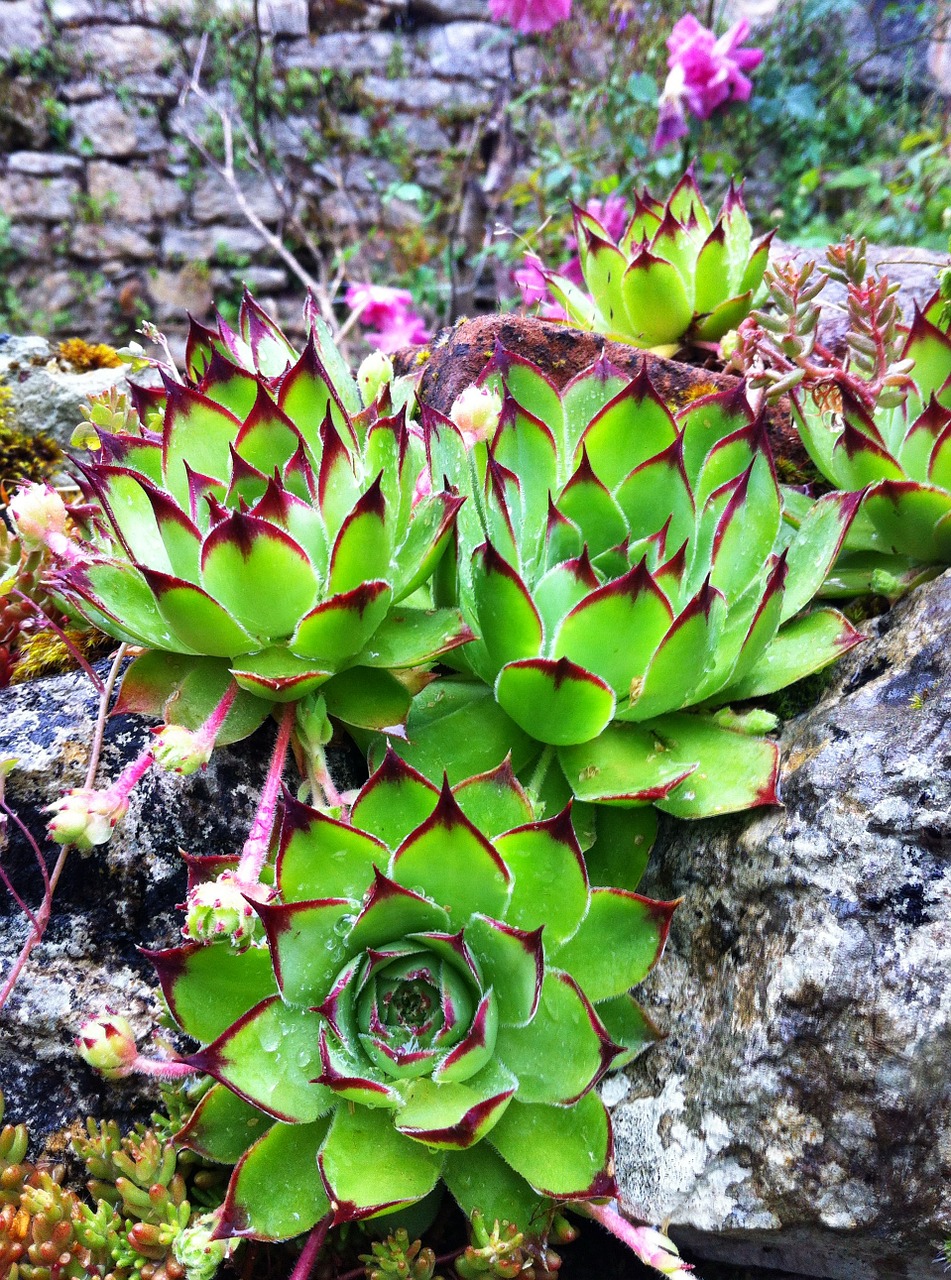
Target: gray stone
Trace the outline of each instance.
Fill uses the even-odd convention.
[[[279,36],[306,36],[309,31],[309,8],[307,0],[265,0],[261,7],[261,27],[264,32]]]
[[[37,151],[21,151],[10,154],[7,158],[7,172],[16,172],[41,177],[52,177],[81,172],[83,166],[81,161],[73,156]]]
[[[89,196],[98,204],[109,208],[110,214],[128,223],[150,222],[154,219],[165,219],[173,217],[183,209],[186,197],[178,183],[152,169],[136,169],[104,161],[95,161],[88,165],[87,176]]]
[[[73,125],[71,144],[74,151],[99,157],[123,157],[151,154],[161,151],[166,145],[157,119],[153,114],[122,106],[115,98],[108,97],[73,105],[68,113]]]
[[[213,294],[211,275],[203,261],[198,263],[190,263],[177,270],[159,268],[150,273],[148,283],[148,294],[150,305],[150,319],[161,325],[169,323],[180,324],[186,312],[200,320],[210,315],[213,307]]]
[[[0,377],[10,389],[18,426],[28,432],[46,431],[64,445],[68,443],[73,430],[81,420],[80,405],[111,387],[125,385],[126,367],[92,370],[86,373],[66,372],[52,356],[51,348],[44,338],[11,341],[0,348]],[[76,285],[67,272],[54,272],[44,277],[39,296],[48,298],[48,315],[76,301]],[[32,294],[27,294],[27,306],[32,306]],[[19,346],[24,341],[31,345]]]
[[[205,854],[234,854],[250,825],[275,731],[269,723],[243,743],[217,751],[206,771],[184,779],[152,770],[133,793],[128,813],[109,843],[86,856],[72,852],[57,892],[45,941],[35,951],[4,1011],[4,1052],[0,1057],[0,1087],[6,1095],[8,1117],[27,1122],[39,1140],[87,1115],[115,1115],[121,1122],[147,1115],[154,1105],[154,1089],[140,1080],[106,1085],[76,1057],[71,1043],[81,1022],[108,1006],[129,1015],[145,1053],[160,1016],[152,967],[135,947],[176,945],[181,916],[175,909],[187,890],[180,849]],[[44,808],[67,787],[82,784],[99,699],[86,675],[70,674],[0,690],[0,757],[15,755],[19,763],[7,781],[7,800],[44,847]],[[149,743],[148,721],[124,714],[109,718],[97,784],[104,786]],[[3,864],[27,902],[37,903],[41,890],[33,856],[12,824]],[[6,893],[0,897],[0,971],[6,973],[25,936],[25,922]],[[360,785],[351,759],[331,749],[331,767],[343,786]]]
[[[27,174],[13,172],[0,177],[0,210],[12,219],[25,218],[40,221],[56,222],[69,219],[75,215],[75,207],[80,188],[77,181],[63,177],[43,178]]]
[[[110,220],[104,223],[84,223],[74,229],[70,244],[72,254],[80,259],[98,261],[110,258],[145,260],[153,258],[155,250],[151,241],[140,229]]]
[[[66,50],[76,65],[92,73],[111,76],[138,75],[161,71],[177,60],[177,49],[170,36],[153,28],[133,24],[129,25],[89,26],[64,42]]]
[[[447,23],[468,20],[484,20],[487,9],[486,0],[413,0],[411,7],[414,13],[432,22]]]
[[[240,278],[254,293],[272,293],[286,289],[288,285],[288,272],[282,268],[262,267],[250,266],[240,271]]]
[[[426,29],[416,37],[416,56],[429,67],[434,75],[453,79],[484,80],[498,80],[507,77],[509,69],[508,54],[514,38],[511,30],[489,22],[462,21]]]
[[[440,111],[455,117],[468,117],[490,109],[492,102],[492,92],[481,85],[470,81],[460,80],[450,85],[430,78],[390,80],[379,76],[365,76],[361,86],[363,94],[373,101],[411,111]]]
[[[281,55],[281,65],[285,68],[301,68],[313,71],[329,69],[347,74],[376,73],[386,75],[394,58],[406,56],[395,51],[404,49],[404,42],[392,33],[377,31],[367,33],[346,31],[293,41],[286,45]]]
[[[872,637],[844,660],[818,706],[789,723],[782,734],[784,807],[704,824],[665,826],[642,887],[651,897],[682,897],[664,960],[642,988],[646,1006],[669,1036],[628,1069],[628,1088],[614,1092],[618,1167],[624,1205],[648,1221],[670,1220],[672,1236],[701,1258],[765,1266],[832,1280],[925,1280],[951,1217],[951,796],[951,574],[945,574],[863,628]]]
[[[59,91],[61,96],[66,102],[73,103],[88,102],[104,96],[102,84],[96,80],[89,77],[64,84]]]
[[[0,5],[0,50],[5,57],[16,51],[32,53],[41,49],[47,41],[43,20],[43,5],[37,0],[1,0]]]
[[[132,97],[159,102],[171,102],[178,98],[184,85],[186,77],[184,69],[180,69],[177,75],[171,76],[149,73],[124,77],[115,82],[117,91]]]
[[[49,0],[49,13],[54,23],[61,27],[70,27],[81,26],[92,23],[103,23],[107,22],[121,24],[128,20],[129,14],[128,7],[119,0]]]
[[[161,252],[163,258],[190,261],[207,261],[232,257],[249,257],[261,252],[264,242],[259,233],[250,227],[238,227],[218,225],[211,225],[198,229],[166,228],[162,235]]]
[[[192,194],[191,203],[192,216],[199,223],[223,222],[241,215],[234,194],[226,182],[216,174],[208,173],[199,179]],[[241,173],[238,177],[239,186],[252,209],[265,222],[272,223],[280,220],[284,215],[284,210],[271,184],[264,175]]]
[[[416,153],[443,153],[451,145],[449,135],[432,117],[404,113],[395,113],[389,123],[389,127],[398,134],[402,134],[408,147]]]

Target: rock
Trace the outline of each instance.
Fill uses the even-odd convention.
[[[437,76],[475,80],[502,80],[508,75],[509,67],[508,56],[515,37],[510,29],[485,21],[461,21],[431,27],[420,32],[416,42],[416,56]]]
[[[0,211],[14,219],[21,218],[49,222],[69,220],[75,216],[75,207],[80,191],[79,184],[75,179],[67,177],[42,177],[20,172],[10,172],[0,178]]]
[[[70,173],[76,173],[82,171],[82,162],[74,156],[32,151],[19,151],[7,156],[7,168],[9,172],[15,172],[40,177],[55,177]]]
[[[153,154],[162,151],[166,145],[158,120],[149,113],[122,106],[116,99],[107,97],[70,106],[68,114],[73,126],[71,145],[76,152],[101,157],[124,157]]]
[[[394,356],[397,374],[413,373],[422,364],[418,388],[419,398],[447,415],[456,396],[478,377],[499,342],[510,351],[538,363],[559,388],[603,354],[611,363],[633,375],[644,363],[655,386],[667,403],[678,409],[701,394],[737,388],[739,380],[733,376],[667,359],[562,324],[516,315],[488,315],[460,321],[452,328],[438,331],[429,347],[404,348]],[[797,434],[790,425],[788,410],[778,406],[767,410],[767,420],[774,451],[796,468],[807,465],[807,458]]]
[[[446,23],[467,20],[483,20],[486,13],[485,0],[412,0],[411,12],[431,22]]]
[[[174,41],[166,34],[153,28],[134,24],[122,25],[85,26],[80,33],[64,42],[66,53],[78,67],[100,75],[113,77],[131,74],[142,75],[159,71],[176,63],[178,55]]]
[[[185,779],[152,770],[133,794],[128,814],[110,843],[85,856],[72,852],[58,888],[46,939],[35,951],[4,1011],[4,1052],[0,1057],[0,1087],[6,1096],[8,1117],[28,1122],[35,1138],[44,1138],[88,1114],[126,1121],[146,1115],[154,1108],[155,1086],[135,1080],[106,1085],[76,1057],[71,1043],[81,1021],[108,1005],[130,1016],[144,1052],[160,1017],[152,968],[135,948],[176,945],[181,921],[174,905],[183,899],[187,881],[179,848],[202,854],[233,854],[250,824],[275,734],[270,723],[244,742],[216,752],[206,771]],[[44,808],[67,786],[81,785],[99,699],[86,675],[74,673],[0,690],[0,758],[15,754],[19,763],[7,781],[7,802],[44,846]],[[114,779],[149,741],[148,723],[140,717],[123,715],[108,720],[98,784]],[[42,894],[34,857],[11,823],[8,848],[3,851],[4,867],[25,900],[35,905]],[[25,921],[10,897],[1,893],[0,970],[5,976],[25,937]],[[335,776],[345,786],[359,785],[348,756],[330,749]],[[44,851],[50,864],[56,855],[47,844]]]
[[[80,406],[92,396],[125,383],[126,367],[95,369],[85,373],[64,372],[54,359],[51,346],[44,337],[12,338],[0,348],[0,379],[12,392],[12,404],[18,427],[28,433],[45,432],[51,435],[62,445],[67,445],[74,428],[81,421]]]
[[[613,1094],[619,1176],[625,1205],[649,1221],[670,1220],[673,1237],[693,1255],[835,1280],[926,1280],[951,1218],[951,897],[951,652],[951,574],[945,574],[864,627],[871,638],[841,662],[819,705],[786,724],[783,734],[785,808],[702,824],[666,824],[641,889],[651,897],[682,897],[664,960],[642,987],[647,1007],[669,1037],[630,1067],[623,1099]]]
[[[186,311],[200,320],[211,314],[214,301],[210,275],[204,263],[187,263],[180,269],[158,269],[148,275],[147,291],[153,310],[152,319],[159,324],[180,322],[182,316]]]
[[[233,218],[238,210],[234,193],[222,178],[210,172],[199,179],[192,194],[192,215],[198,223],[225,222]],[[284,210],[270,182],[263,174],[242,173],[237,175],[241,191],[256,214],[266,223],[278,222],[284,215]]]
[[[229,260],[236,258],[252,258],[264,249],[264,241],[260,234],[250,226],[239,227],[219,225],[212,225],[198,229],[166,228],[162,235],[161,254],[164,260],[181,260],[187,262],[206,262],[212,259]]]
[[[110,215],[129,223],[150,222],[154,219],[172,219],[185,205],[185,194],[177,182],[150,168],[137,169],[104,161],[93,161],[87,166],[88,196],[100,206],[109,208]]]
[[[280,64],[282,69],[299,68],[317,72],[328,69],[348,75],[367,73],[387,74],[398,49],[403,52],[403,41],[392,32],[375,31],[370,33],[347,31],[332,33],[313,38],[294,40],[288,43],[283,50]]]
[[[1,0],[0,5],[0,49],[6,59],[13,52],[34,53],[42,49],[47,39],[43,22],[44,12],[42,3],[37,0]]]
[[[111,258],[142,260],[154,258],[155,249],[149,238],[137,228],[111,221],[103,224],[89,223],[80,225],[74,230],[70,246],[73,255],[81,260],[100,261]]]
[[[492,104],[492,92],[481,85],[459,78],[450,86],[429,77],[396,79],[367,75],[362,82],[362,92],[374,102],[410,111],[439,111],[443,116],[470,117],[488,110]]]

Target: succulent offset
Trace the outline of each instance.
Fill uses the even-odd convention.
[[[617,243],[596,216],[577,207],[573,211],[580,264],[588,294],[557,272],[545,273],[548,286],[574,323],[640,348],[675,349],[684,341],[716,342],[748,316],[768,260],[771,233],[753,242],[749,220],[741,196],[731,187],[716,222],[711,218],[689,170],[663,205],[647,192],[638,197],[632,219]]]
[[[705,816],[775,801],[776,745],[754,735],[759,718],[714,709],[768,694],[829,663],[860,638],[843,616],[828,607],[801,613],[823,583],[858,503],[856,495],[827,494],[797,529],[785,520],[763,419],[754,417],[741,390],[700,398],[673,418],[643,371],[632,380],[601,360],[558,391],[539,368],[499,347],[482,378],[505,391],[501,419],[491,443],[469,446],[451,421],[424,407],[433,472],[469,496],[457,519],[455,554],[444,559],[434,585],[442,604],[458,604],[478,638],[450,658],[467,677],[436,681],[419,694],[407,723],[406,758],[431,776],[447,759],[484,769],[505,740],[523,778],[546,743],[577,800],[625,806],[655,804],[683,817]],[[552,793],[556,803],[567,795],[565,780]]]
[[[458,616],[402,603],[425,582],[444,547],[459,500],[444,492],[413,500],[423,448],[384,389],[379,400],[362,410],[356,385],[314,314],[307,343],[300,356],[250,298],[244,299],[239,335],[220,322],[218,332],[192,326],[187,349],[187,383],[166,378],[164,390],[135,392],[141,417],[117,432],[98,431],[92,460],[80,466],[95,509],[80,557],[62,566],[57,585],[68,602],[110,635],[153,649],[137,676],[140,708],[150,689],[193,729],[200,725],[233,677],[242,690],[221,741],[251,730],[274,702],[295,701],[322,687],[330,710],[344,720],[396,724],[408,695],[387,669],[416,665],[468,638]]]
[[[219,1081],[197,1107],[178,1140],[208,1158],[237,1164],[224,1205],[221,1233],[274,1239],[298,1236],[329,1213],[337,1223],[374,1216],[425,1199],[442,1179],[465,1212],[518,1222],[519,1228],[543,1236],[552,1200],[610,1196],[614,1190],[610,1121],[594,1087],[609,1067],[622,1065],[657,1035],[628,992],[653,966],[663,947],[673,906],[615,888],[591,888],[568,811],[540,822],[507,766],[441,791],[390,753],[353,802],[351,825],[287,799],[277,856],[273,895],[256,904],[260,937],[241,951],[222,941],[152,953],[169,1008],[179,1027],[204,1045],[185,1061]]]
[[[951,337],[917,310],[901,349],[902,360],[912,362],[907,398],[896,403],[890,398],[868,403],[844,380],[827,392],[795,398],[794,417],[804,444],[819,470],[839,488],[864,491],[859,522],[846,546],[852,555],[839,566],[846,586],[852,585],[857,568],[899,575],[909,564],[944,565],[951,563]],[[896,562],[894,557],[906,557],[905,563]]]

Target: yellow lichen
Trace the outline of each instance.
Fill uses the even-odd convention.
[[[111,368],[119,367],[123,363],[114,348],[104,343],[91,344],[81,338],[74,337],[60,343],[58,349],[59,357],[80,372],[87,372],[94,369]]]
[[[74,669],[77,665],[75,656],[56,632],[49,629],[42,629],[21,637],[17,650],[17,659],[10,678],[10,684],[22,684],[46,675],[55,674]],[[93,630],[83,631],[69,628],[65,633],[72,646],[87,658],[102,656],[115,643],[101,633]]]

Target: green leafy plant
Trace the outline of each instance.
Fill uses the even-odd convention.
[[[646,192],[638,198],[630,223],[617,243],[594,215],[575,206],[574,217],[580,266],[590,298],[565,277],[549,272],[545,277],[551,291],[573,322],[641,348],[674,349],[683,342],[716,342],[748,316],[767,263],[772,232],[754,243],[744,203],[732,185],[715,223],[710,216],[691,173],[687,171],[664,205]]]
[[[657,962],[674,908],[613,887],[591,888],[568,812],[537,822],[529,798],[506,767],[440,791],[391,752],[353,801],[350,825],[289,799],[285,804],[272,892],[255,899],[257,946],[234,947],[226,938],[151,954],[173,1019],[204,1046],[183,1061],[217,1080],[178,1136],[179,1143],[210,1159],[236,1163],[221,1217],[220,1233],[275,1240],[295,1236],[326,1219],[338,1223],[377,1216],[425,1200],[442,1179],[467,1214],[479,1209],[487,1221],[507,1219],[529,1235],[545,1236],[554,1201],[609,1196],[614,1192],[610,1123],[594,1087],[607,1069],[627,1062],[657,1034],[628,991]]]
[[[632,808],[652,804],[681,817],[709,816],[776,801],[777,747],[757,734],[775,722],[761,713],[733,714],[727,707],[766,695],[824,666],[861,638],[843,616],[827,607],[802,613],[823,583],[856,509],[857,497],[831,493],[819,501],[798,528],[785,519],[762,416],[756,419],[741,391],[703,397],[672,417],[643,371],[632,379],[602,361],[576,376],[560,393],[536,365],[499,347],[483,375],[483,386],[500,386],[505,401],[492,439],[468,443],[454,422],[424,407],[433,471],[468,496],[456,523],[456,555],[443,561],[435,584],[440,601],[458,605],[478,638],[451,658],[461,674],[429,684],[415,699],[402,751],[424,773],[489,767],[510,749],[517,771],[558,807],[570,793],[577,801]]]

